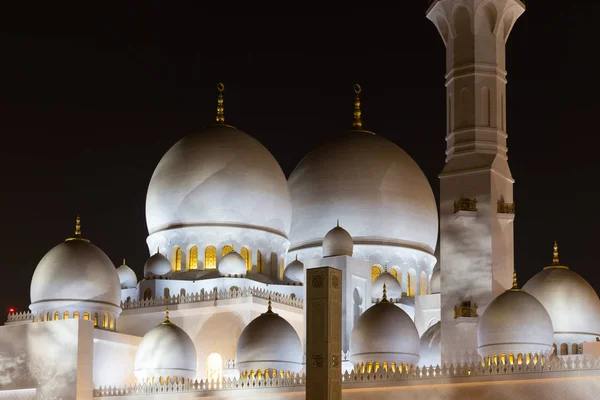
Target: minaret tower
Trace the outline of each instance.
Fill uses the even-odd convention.
[[[446,133],[446,163],[440,177],[441,318],[442,322],[442,362],[461,361],[476,353],[478,317],[493,298],[512,287],[513,259],[513,180],[507,160],[505,43],[517,18],[524,12],[526,6],[519,0],[436,0],[431,2],[426,16],[436,25],[446,47],[447,126]]]

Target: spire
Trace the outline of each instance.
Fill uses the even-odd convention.
[[[360,105],[361,105],[359,96],[362,90],[360,85],[355,83],[354,87],[354,91],[356,95],[354,103],[354,112],[353,129],[361,130],[362,128],[361,110]]]
[[[269,293],[268,300],[268,308],[266,313],[268,314],[272,314],[273,313],[272,308],[271,293]]]
[[[388,301],[387,296],[387,292],[386,285],[384,282],[383,289],[383,293],[381,303],[387,303]]]
[[[66,241],[79,240],[80,240],[88,242],[90,241],[82,237],[81,228],[81,220],[79,214],[78,214],[76,218],[76,220],[74,236],[72,237],[67,238]]]
[[[171,324],[171,322],[169,318],[169,313],[168,306],[166,307],[165,316],[165,320],[160,324]]]
[[[337,227],[339,228],[340,227],[339,223],[339,219],[337,219],[336,226]]]
[[[517,276],[516,271],[513,271],[513,278],[512,285],[512,289],[518,289],[517,278]]]
[[[218,83],[217,86],[219,93],[217,105],[217,109],[216,122],[219,124],[224,124],[224,106],[223,93],[225,88],[223,83]]]
[[[556,240],[554,241],[553,252],[553,259],[552,261],[553,265],[559,265],[560,263],[559,259],[558,246]]]
[[[126,260],[124,256],[123,258],[122,265],[126,265]]]
[[[155,254],[159,254],[160,252],[160,248],[161,247],[157,246],[157,250]]]

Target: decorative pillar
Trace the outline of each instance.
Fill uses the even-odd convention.
[[[342,319],[342,271],[329,267],[307,269],[306,322],[306,399],[315,400],[341,400],[342,359],[341,355]]]

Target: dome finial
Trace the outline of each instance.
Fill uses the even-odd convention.
[[[219,124],[224,124],[224,106],[223,93],[225,89],[224,84],[219,82],[217,85],[217,88],[219,92],[217,107],[217,111],[216,122]]]
[[[76,240],[80,240],[88,242],[90,241],[82,237],[81,228],[81,220],[79,214],[76,217],[75,232],[74,236],[66,239],[66,241]]]
[[[381,303],[385,303],[388,302],[387,296],[387,292],[386,283],[384,283],[383,286],[383,291]]]
[[[273,313],[272,308],[271,293],[269,293],[268,300],[268,306],[267,313]]]
[[[516,271],[513,271],[513,278],[512,285],[512,289],[518,289],[517,278],[517,276]]]
[[[169,318],[169,313],[168,306],[166,307],[165,316],[165,320],[161,323],[164,324],[170,324],[171,322]]]
[[[553,249],[553,261],[552,259],[553,265],[558,265],[560,264],[559,257],[557,241],[555,239]]]
[[[159,254],[160,252],[160,248],[161,247],[157,246],[157,250],[155,254]]]
[[[340,226],[339,223],[339,219],[337,219],[336,224],[336,225],[339,229]]]
[[[126,265],[126,259],[127,258],[123,257],[122,265]]]
[[[354,114],[353,128],[358,130],[362,129],[361,109],[360,106],[361,105],[359,96],[362,90],[360,85],[355,83],[354,87],[354,91],[356,95],[354,103],[354,109],[353,116]]]

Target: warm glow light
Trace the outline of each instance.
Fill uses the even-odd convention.
[[[9,308],[8,312],[9,310],[9,313],[14,313],[15,311],[15,309],[13,308]]]
[[[221,376],[223,363],[221,355],[217,353],[211,353],[207,358],[207,379],[210,381],[217,381],[221,379]]]

